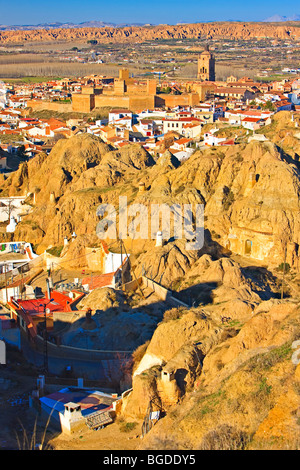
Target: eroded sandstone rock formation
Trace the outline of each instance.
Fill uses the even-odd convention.
[[[232,38],[245,40],[255,38],[276,38],[281,39],[298,38],[300,34],[300,30],[297,23],[282,23],[278,24],[274,23],[252,23],[219,22],[215,23],[204,23],[177,25],[163,25],[147,27],[138,26],[117,28],[108,27],[102,28],[77,28],[63,29],[63,28],[43,30],[17,31],[0,31],[0,43],[27,42],[62,41],[85,40],[95,39],[102,43],[115,42],[142,42],[148,40],[164,39],[205,38]]]
[[[58,142],[49,156],[42,155],[24,164],[1,184],[2,195],[26,195],[34,210],[18,224],[15,234],[16,239],[21,238],[44,247],[63,244],[64,236],[70,237],[73,231],[80,235],[94,236],[97,241],[96,229],[98,221],[97,208],[101,203],[108,203],[119,209],[119,196],[126,196],[128,206],[134,203],[144,204],[148,211],[149,238],[145,240],[130,236],[125,241],[128,250],[141,255],[139,265],[144,264],[147,269],[147,251],[156,247],[150,231],[151,204],[204,204],[205,252],[209,253],[207,246],[213,246],[213,252],[225,250],[263,262],[268,265],[279,266],[284,260],[297,269],[299,264],[300,205],[299,200],[300,188],[298,163],[271,141],[263,142],[254,141],[225,148],[208,149],[197,151],[185,162],[179,166],[169,159],[156,162],[149,153],[138,145],[133,145],[114,151],[98,138],[87,134]],[[190,257],[195,259],[192,252],[186,255],[178,245],[171,251],[172,241],[166,239],[159,258],[151,264],[157,278],[163,273],[166,278],[174,277],[174,272],[168,271],[168,266],[176,266],[176,260],[170,261],[175,254],[182,255],[182,260],[178,264],[178,278],[185,272],[184,265],[191,266]],[[144,190],[139,190],[141,182]],[[160,250],[155,249],[151,256]]]

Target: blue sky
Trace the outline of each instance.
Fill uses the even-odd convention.
[[[30,1],[22,0],[15,0],[11,2],[0,0],[0,24],[14,25],[23,24],[34,24],[57,21],[62,22],[73,22],[78,23],[93,20],[117,23],[134,22],[158,24],[162,23],[175,24],[179,22],[199,22],[228,20],[259,21],[276,14],[284,16],[290,16],[294,14],[300,14],[300,5],[298,1],[292,0],[286,5],[282,0],[251,0],[251,2],[244,2],[236,0],[216,0],[212,1],[202,0],[191,0],[187,2],[176,0],[138,0],[113,0],[51,0],[51,2],[34,0]]]

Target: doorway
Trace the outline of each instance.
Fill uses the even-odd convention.
[[[250,240],[246,240],[245,243],[245,255],[250,255],[252,251],[252,241]]]

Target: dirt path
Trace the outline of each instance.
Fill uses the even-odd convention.
[[[126,432],[124,430],[124,423],[117,421],[106,427],[97,431],[87,430],[85,429],[77,432],[71,435],[63,434],[58,435],[57,437],[49,441],[48,444],[55,450],[133,450],[137,449],[141,442],[141,422],[136,422],[134,429]]]

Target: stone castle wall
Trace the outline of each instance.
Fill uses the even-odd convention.
[[[47,110],[54,111],[61,113],[65,113],[74,111],[72,103],[64,103],[47,101],[33,100],[29,100],[27,103],[27,107],[32,109],[34,111],[39,111],[47,109]]]
[[[83,113],[89,113],[95,106],[95,95],[93,94],[73,94],[72,99],[72,104],[71,111]]]

